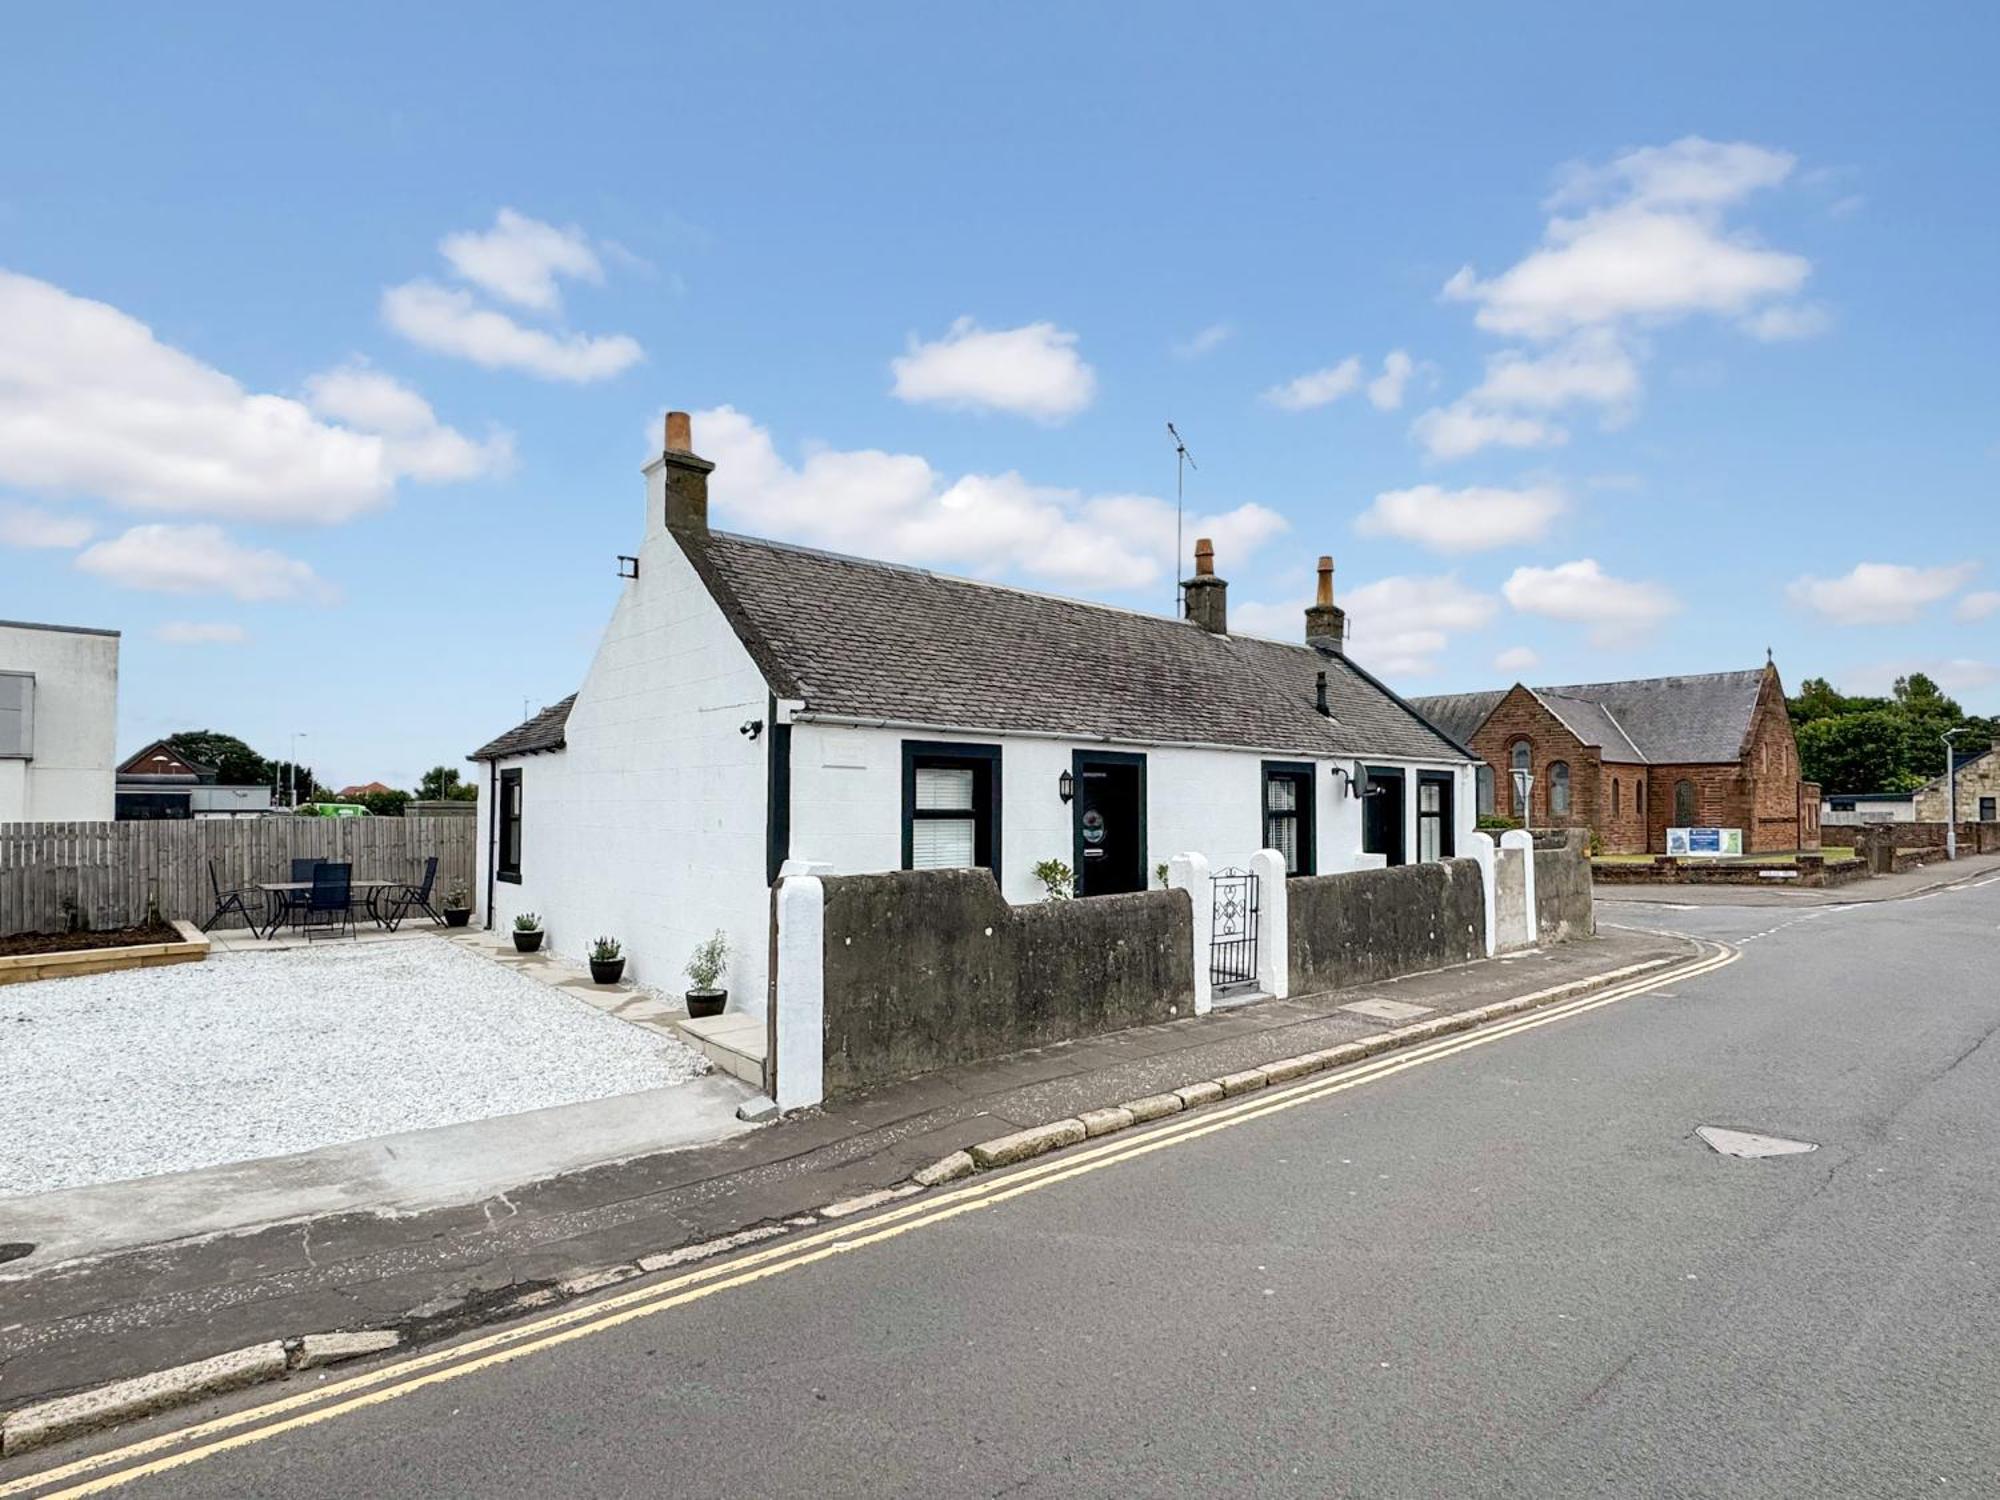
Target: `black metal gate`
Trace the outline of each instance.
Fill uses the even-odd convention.
[[[1218,989],[1255,983],[1259,919],[1259,880],[1254,872],[1231,868],[1213,876],[1213,906],[1211,944],[1211,984]]]

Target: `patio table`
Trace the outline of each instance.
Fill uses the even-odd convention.
[[[311,881],[257,882],[257,888],[267,894],[266,908],[270,923],[259,936],[267,939],[275,936],[284,907],[270,898],[296,892],[305,893],[314,889]],[[365,895],[365,908],[370,918],[380,924],[385,921],[376,905],[382,891],[401,889],[408,881],[376,880],[350,880],[350,892],[354,895]]]

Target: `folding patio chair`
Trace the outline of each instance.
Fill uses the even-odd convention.
[[[353,936],[351,864],[322,862],[315,864],[312,874],[312,887],[302,914],[306,936],[309,941],[317,935],[315,929],[323,926],[329,936],[339,936],[343,930]]]
[[[304,913],[310,902],[310,890],[290,890],[270,893],[273,905],[269,930],[274,933],[281,922]],[[315,857],[290,859],[290,881],[295,884],[312,882],[318,861]]]
[[[225,893],[221,888],[214,860],[208,860],[208,869],[215,906],[213,913],[200,927],[205,933],[225,916],[233,912],[242,916],[254,935],[258,929],[258,922],[245,905],[244,894],[241,890],[231,890]]]
[[[405,885],[390,897],[388,911],[383,920],[389,930],[395,931],[413,907],[422,909],[438,925],[443,925],[443,919],[431,904],[431,895],[439,864],[438,856],[430,856],[426,860],[421,884]]]

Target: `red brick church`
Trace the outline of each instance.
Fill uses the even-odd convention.
[[[1586,828],[1596,832],[1606,853],[1666,853],[1668,827],[1740,828],[1745,854],[1819,848],[1819,788],[1800,780],[1798,753],[1778,672],[1769,662],[1757,670],[1532,689],[1517,683],[1509,689],[1411,699],[1421,715],[1485,762],[1479,776],[1479,811],[1522,819],[1532,828]],[[1530,806],[1517,806],[1514,770],[1531,772]]]

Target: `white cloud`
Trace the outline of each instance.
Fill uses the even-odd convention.
[[[710,488],[718,513],[743,530],[900,561],[944,566],[988,576],[1012,572],[1093,592],[1135,589],[1172,577],[1174,562],[1174,506],[1156,497],[1124,494],[1089,495],[1073,489],[1036,484],[1016,472],[944,476],[919,455],[869,450],[812,449],[795,465],[780,456],[768,430],[732,407],[696,413],[693,434],[697,450],[716,464]],[[1213,537],[1224,576],[1287,526],[1283,518],[1263,505],[1244,504],[1222,513],[1189,516],[1182,531],[1189,547],[1197,536]]]
[[[1972,622],[1982,620],[2000,612],[2000,591],[1982,590],[1969,593],[1960,599],[1954,611],[1955,616],[1959,621]]]
[[[1617,195],[1644,207],[1715,207],[1737,201],[1757,190],[1782,185],[1797,164],[1794,155],[1746,143],[1717,143],[1692,135],[1663,147],[1648,147],[1631,150],[1603,167],[1574,166],[1565,173],[1563,184],[1550,199],[1551,207]]]
[[[1794,341],[1814,337],[1828,329],[1833,321],[1824,307],[1807,303],[1785,303],[1767,307],[1746,318],[1742,326],[1755,337],[1764,342]]]
[[[1380,493],[1356,522],[1356,529],[1365,535],[1394,536],[1442,552],[1469,552],[1533,541],[1545,535],[1552,521],[1567,508],[1564,494],[1552,485],[1517,489],[1478,486],[1448,491],[1434,484]]]
[[[1705,314],[1728,318],[1762,341],[1808,337],[1828,325],[1825,310],[1796,300],[1812,268],[1805,257],[1766,246],[1725,219],[1726,211],[1755,192],[1783,184],[1796,163],[1789,154],[1746,143],[1719,143],[1691,137],[1663,146],[1630,151],[1601,167],[1572,169],[1549,206],[1577,212],[1552,214],[1537,248],[1490,279],[1465,266],[1443,288],[1444,298],[1475,304],[1475,323],[1490,332],[1561,346],[1542,354],[1509,349],[1491,359],[1483,384],[1448,406],[1425,413],[1413,430],[1433,458],[1460,458],[1487,446],[1548,447],[1567,437],[1546,418],[1577,402],[1600,407],[1607,427],[1629,418],[1642,390],[1633,344],[1639,330]]]
[[[1427,409],[1412,425],[1412,431],[1432,459],[1447,460],[1466,456],[1489,446],[1534,449],[1563,446],[1568,440],[1568,432],[1560,425],[1538,418],[1481,408],[1463,398],[1449,406]]]
[[[1283,410],[1298,412],[1328,405],[1358,390],[1362,383],[1362,367],[1358,356],[1351,356],[1337,364],[1305,374],[1263,392],[1263,400]]]
[[[1096,374],[1077,351],[1078,335],[1043,321],[1012,329],[988,330],[961,316],[938,341],[920,342],[912,335],[907,352],[891,360],[895,395],[906,402],[935,404],[961,409],[1001,411],[1057,423],[1089,407],[1096,393]]]
[[[1387,576],[1340,596],[1348,621],[1348,651],[1371,670],[1386,677],[1422,676],[1433,672],[1456,632],[1481,629],[1491,622],[1498,609],[1498,601],[1463,584],[1455,575]],[[1277,603],[1251,602],[1231,606],[1231,631],[1287,641],[1302,640],[1307,597]]]
[[[1173,352],[1177,358],[1187,360],[1198,359],[1210,353],[1235,336],[1236,330],[1232,324],[1225,322],[1217,322],[1204,327],[1188,338],[1177,342],[1173,346]]]
[[[1968,562],[1956,565],[1924,568],[1898,564],[1862,563],[1838,578],[1802,577],[1789,584],[1788,595],[1795,604],[1837,624],[1901,623],[1915,619],[1925,607],[1939,602],[1965,586],[1978,571],[1978,563]]]
[[[625,334],[594,336],[571,333],[558,334],[522,325],[504,313],[478,305],[469,293],[420,280],[387,289],[382,298],[382,316],[389,326],[411,342],[430,351],[464,359],[489,369],[509,369],[551,380],[585,383],[614,377],[644,358],[638,341]]]
[[[1532,670],[1540,664],[1539,654],[1525,646],[1516,646],[1502,651],[1494,659],[1495,670],[1505,673],[1523,673]]]
[[[383,437],[390,466],[399,474],[430,482],[468,479],[509,469],[514,458],[511,436],[496,432],[480,443],[439,422],[429,403],[413,389],[362,364],[351,364],[307,378],[308,405],[319,415]]]
[[[559,276],[602,283],[603,269],[585,234],[577,227],[559,228],[504,207],[498,211],[493,229],[482,232],[468,231],[448,235],[438,248],[457,274],[494,295],[537,312],[550,313],[560,308]]]
[[[218,526],[150,524],[133,527],[118,537],[95,543],[76,557],[76,568],[123,588],[181,594],[225,594],[247,603],[301,599],[328,602],[335,596],[307,564],[272,550],[244,546],[231,541]]]
[[[304,402],[247,391],[224,373],[158,340],[147,326],[110,305],[78,297],[39,280],[0,270],[0,481],[48,494],[92,495],[131,509],[244,518],[338,522],[389,503],[398,472],[382,438],[318,420]]]
[[[1415,371],[1415,362],[1406,351],[1398,349],[1391,352],[1385,357],[1381,373],[1368,383],[1367,390],[1368,399],[1377,410],[1395,410],[1401,406],[1407,383]]]
[[[1587,330],[1543,354],[1531,355],[1519,350],[1506,350],[1489,360],[1484,381],[1466,398],[1477,405],[1555,411],[1578,401],[1616,409],[1628,406],[1639,395],[1640,379],[1636,364],[1617,338],[1606,330]]]
[[[58,515],[25,506],[0,506],[0,545],[22,548],[74,548],[83,545],[94,534],[94,526],[85,518]]]
[[[165,644],[184,645],[241,644],[249,638],[243,626],[235,624],[175,621],[161,624],[153,632],[155,639]]]
[[[1583,559],[1547,568],[1526,566],[1515,569],[1501,590],[1510,605],[1518,611],[1589,626],[1593,643],[1610,646],[1628,643],[1679,610],[1680,604],[1665,586],[1649,582],[1626,580],[1605,573],[1594,559]]]

